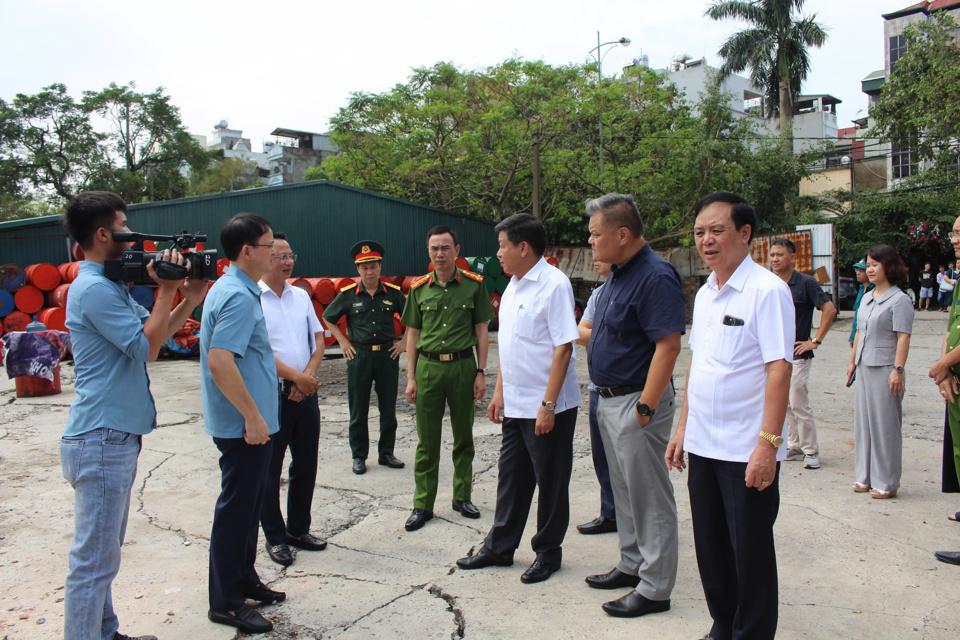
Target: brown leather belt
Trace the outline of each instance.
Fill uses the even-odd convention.
[[[468,357],[472,357],[473,353],[472,347],[457,353],[434,353],[423,351],[419,352],[421,355],[431,360],[445,362],[457,361]]]

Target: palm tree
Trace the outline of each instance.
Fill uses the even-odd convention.
[[[764,115],[770,117],[779,116],[780,130],[784,138],[785,153],[793,154],[792,125],[794,99],[799,96],[802,83],[806,78],[810,68],[808,48],[822,46],[828,38],[825,29],[815,21],[815,14],[807,18],[795,17],[794,10],[800,15],[805,0],[717,0],[704,14],[715,20],[730,18],[742,20],[753,25],[730,36],[718,52],[725,61],[719,71],[722,79],[750,68],[750,81],[764,93],[767,106]]]

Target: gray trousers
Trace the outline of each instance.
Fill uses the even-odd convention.
[[[868,366],[861,364],[856,368],[854,429],[855,445],[855,473],[857,482],[882,491],[893,491],[899,488],[902,469],[902,396],[892,396],[889,392],[889,377],[892,366]]]
[[[613,490],[621,558],[617,568],[624,573],[641,577],[636,592],[651,600],[668,600],[676,581],[678,561],[678,521],[673,489],[664,458],[671,432],[675,410],[673,385],[668,385],[650,423],[644,429],[638,422],[634,407],[640,396],[640,392],[612,398],[600,397],[597,413],[601,434],[609,465],[611,483]]]

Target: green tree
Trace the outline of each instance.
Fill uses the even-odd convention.
[[[246,189],[255,186],[258,179],[256,172],[256,163],[238,158],[229,158],[213,162],[208,172],[200,180],[193,191],[197,195],[205,195],[223,193]]]
[[[869,135],[889,137],[899,146],[913,148],[921,159],[934,161],[943,168],[953,165],[954,179],[960,150],[960,44],[958,38],[960,25],[948,14],[942,11],[933,14],[932,19],[910,25],[903,31],[909,45],[903,56],[898,60],[889,80],[882,88],[878,102],[870,111],[876,122]]]
[[[806,18],[794,14],[801,14],[805,0],[718,0],[704,14],[715,20],[731,18],[748,22],[751,26],[730,36],[721,47],[719,53],[725,61],[719,70],[724,78],[749,68],[751,82],[765,93],[769,116],[778,115],[786,152],[792,153],[792,132],[793,104],[810,69],[808,48],[822,46],[828,38],[825,29],[815,21],[816,15]]]

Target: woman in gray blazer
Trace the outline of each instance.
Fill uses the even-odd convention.
[[[855,398],[855,463],[856,481],[852,487],[855,492],[869,492],[874,499],[896,498],[900,482],[902,463],[902,398],[904,391],[904,367],[907,359],[914,315],[914,309],[909,297],[896,285],[907,280],[907,268],[895,249],[887,245],[879,245],[868,250],[866,275],[876,288],[862,299],[857,319],[857,330],[847,375],[856,375]]]

